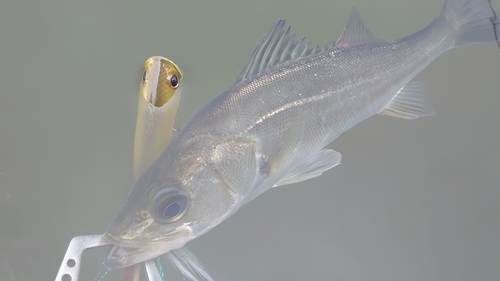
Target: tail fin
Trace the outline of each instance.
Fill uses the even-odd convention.
[[[497,28],[495,26],[498,22],[494,12],[488,0],[446,0],[440,14],[440,18],[445,20],[453,27],[453,37],[455,40],[455,46],[473,43],[487,42],[491,42],[495,41],[496,37],[495,33]]]

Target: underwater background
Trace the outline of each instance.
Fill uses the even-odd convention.
[[[233,84],[259,41],[280,18],[286,18],[293,31],[322,46],[336,40],[347,23],[352,5],[356,6],[366,24],[375,34],[388,39],[396,39],[420,30],[436,18],[444,1],[431,0],[413,1],[408,0],[216,1],[62,1],[6,0],[0,7],[0,280],[54,280],[70,238],[78,235],[102,233],[118,212],[133,185],[132,155],[139,85],[144,61],[152,55],[164,56],[175,62],[184,73],[181,102],[176,126],[181,127],[197,109]],[[436,116],[411,121],[376,115],[350,130],[329,146],[343,154],[342,164],[316,179],[270,190],[251,202],[222,224],[186,245],[202,262],[215,280],[406,280],[500,280],[500,109],[500,51],[494,43],[457,48],[444,53],[416,78],[428,85]],[[81,280],[94,280],[106,249],[85,251]],[[110,272],[103,280],[122,280],[122,272]]]

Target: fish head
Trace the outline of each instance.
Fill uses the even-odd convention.
[[[203,144],[183,145],[177,147],[173,142],[160,158],[138,181],[130,193],[127,201],[116,218],[109,225],[104,236],[114,245],[109,250],[105,259],[106,266],[110,268],[124,267],[145,261],[181,247],[187,242],[205,233],[235,212],[242,203],[242,199],[253,183],[256,168],[255,159],[255,142],[247,139],[235,139],[210,141],[205,137]]]

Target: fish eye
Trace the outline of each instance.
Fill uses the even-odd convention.
[[[147,78],[146,75],[146,71],[143,71],[142,80],[144,82],[145,82]]]
[[[170,78],[171,87],[173,88],[177,88],[179,83],[178,77],[176,75],[172,75]]]
[[[174,188],[168,188],[162,190],[155,196],[153,207],[154,205],[155,210],[153,213],[157,219],[161,222],[165,223],[169,223],[174,222],[182,218],[185,214],[189,206],[189,201],[187,196],[183,194],[178,190]]]

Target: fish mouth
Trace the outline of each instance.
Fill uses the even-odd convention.
[[[167,252],[172,249],[165,249],[167,248],[165,243],[131,241],[121,240],[114,237],[108,233],[103,234],[107,240],[113,244],[106,253],[104,264],[109,268],[113,269],[126,267],[155,258]]]
[[[162,255],[164,252],[153,251],[148,249],[124,247],[116,245],[114,245],[109,248],[104,261],[105,266],[109,268],[114,269],[126,267],[142,262],[149,260],[158,256]]]
[[[103,237],[108,240],[112,245],[106,254],[104,264],[109,268],[121,268],[126,267],[149,260],[181,247],[188,241],[194,238],[191,228],[188,223],[183,224],[179,227],[166,230],[162,228],[162,225],[156,223],[150,213],[146,211],[138,211],[139,217],[128,216],[124,213],[120,213],[118,217],[108,225]]]
[[[192,235],[186,235],[167,240],[159,241],[147,241],[127,240],[116,238],[107,231],[104,236],[112,245],[106,254],[104,264],[109,268],[113,269],[126,267],[152,259],[164,254],[172,250],[183,247],[185,243],[194,238]],[[186,233],[185,231],[180,231],[175,234]]]

